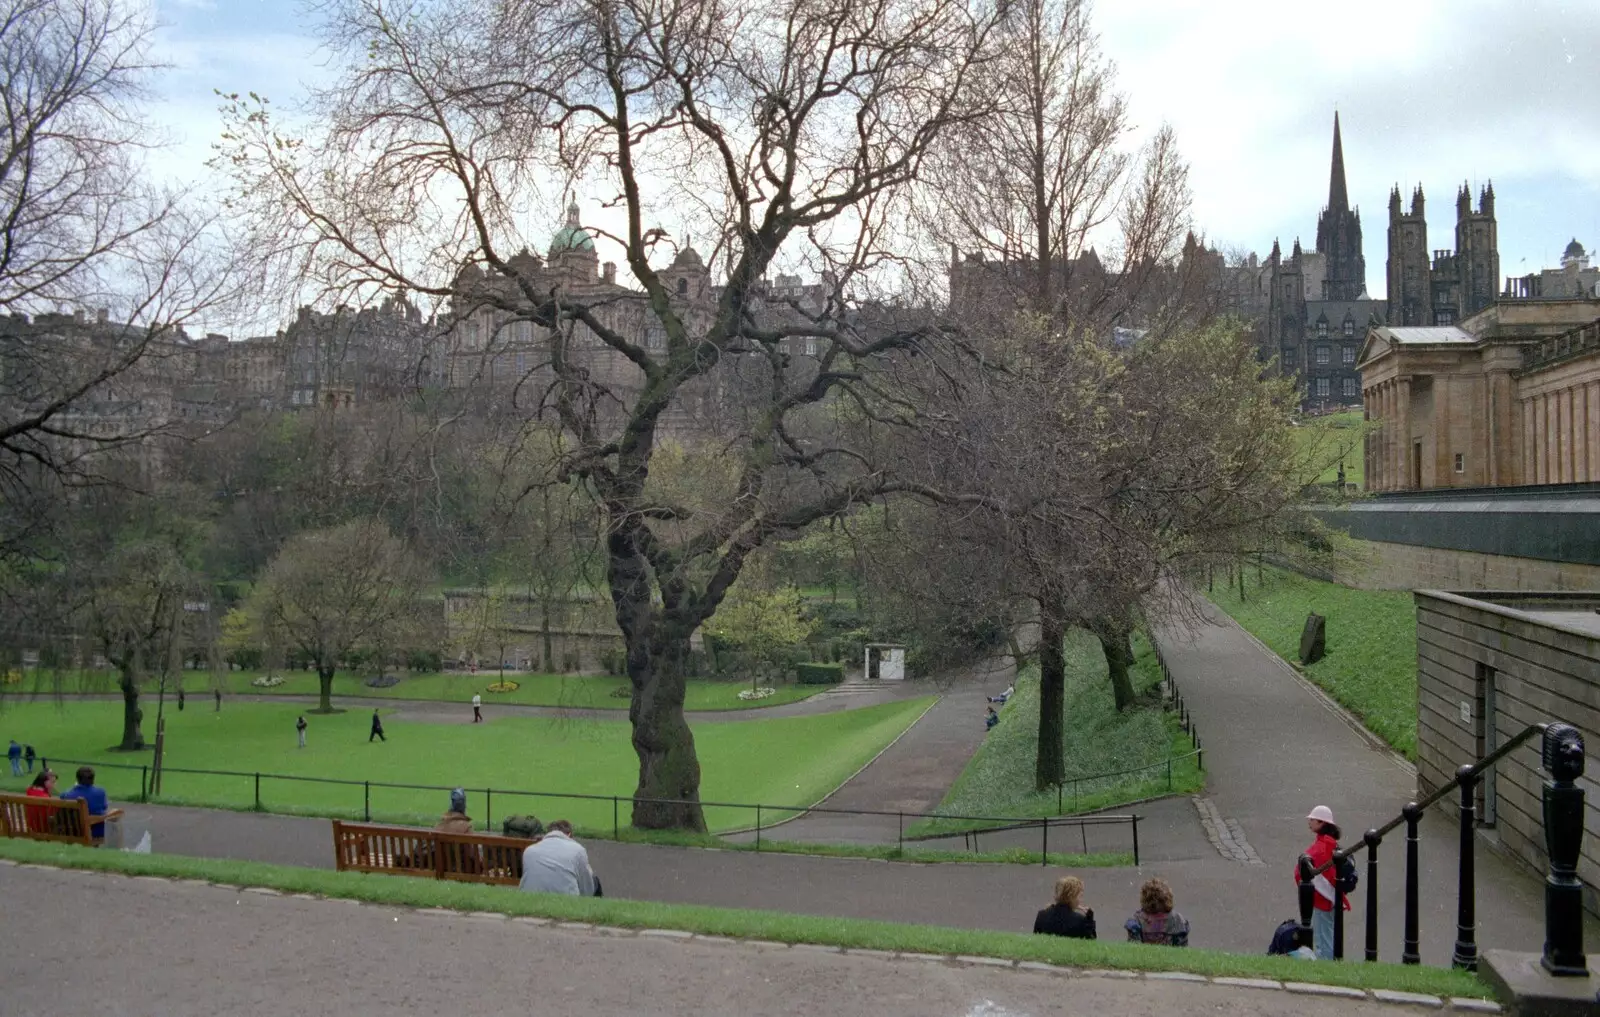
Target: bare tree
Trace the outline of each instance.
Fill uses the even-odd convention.
[[[893,470],[828,432],[837,405],[889,427],[914,420],[914,397],[887,377],[907,351],[931,352],[942,335],[923,320],[870,328],[848,299],[888,264],[910,184],[942,132],[980,113],[971,75],[988,54],[993,11],[979,0],[798,0],[752,7],[707,0],[518,0],[497,4],[340,0],[330,5],[334,42],[354,58],[343,80],[317,97],[328,130],[312,139],[282,138],[264,107],[237,99],[226,163],[237,168],[266,252],[338,293],[401,287],[534,324],[547,339],[536,411],[561,425],[565,452],[556,478],[579,480],[604,515],[607,584],[627,650],[633,741],[640,765],[633,820],[638,827],[703,829],[699,764],[683,707],[690,636],[716,611],[752,551],[769,540],[906,486]],[[518,241],[515,211],[536,199],[540,185],[563,178],[604,191],[623,221],[616,235],[634,290],[593,300],[545,284],[510,252]],[[732,467],[733,483],[707,511],[661,502],[649,481],[665,420],[730,391],[737,411],[717,452]],[[675,245],[664,225],[708,239],[718,288],[691,314],[663,266]],[[763,300],[762,276],[783,264],[808,265],[825,278],[823,297],[806,307]],[[440,283],[466,262],[508,287],[471,289]],[[632,314],[637,330],[615,324]]]
[[[171,349],[185,321],[224,298],[228,267],[205,218],[189,211],[178,197],[146,184],[140,158],[155,136],[138,111],[153,66],[148,55],[151,28],[143,7],[118,0],[0,0],[0,103],[6,118],[0,140],[0,510],[6,515],[0,550],[13,550],[47,519],[40,488],[90,475],[87,454],[141,439],[162,428],[164,420],[107,413],[90,398],[146,358]]]
[[[368,520],[296,535],[288,540],[246,600],[245,615],[260,639],[296,649],[315,667],[319,678],[319,712],[331,712],[332,679],[339,665],[356,649],[391,646],[402,640],[406,624],[411,621],[420,578],[404,545],[393,537],[383,524]]]

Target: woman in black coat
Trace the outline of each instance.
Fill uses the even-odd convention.
[[[1084,888],[1081,880],[1076,877],[1067,876],[1058,879],[1055,885],[1055,903],[1037,913],[1033,931],[1037,934],[1047,934],[1074,938],[1097,939],[1093,909],[1079,909]]]

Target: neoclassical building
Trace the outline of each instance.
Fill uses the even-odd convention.
[[[1367,489],[1379,492],[1444,488],[1600,482],[1600,298],[1561,300],[1501,300],[1454,324],[1422,326],[1383,325],[1369,329],[1360,359],[1365,417],[1377,424],[1365,440]]]

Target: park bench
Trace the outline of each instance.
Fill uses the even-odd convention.
[[[93,827],[98,824],[119,821],[123,814],[121,809],[112,809],[102,816],[89,816],[86,801],[80,799],[66,800],[0,792],[0,835],[45,841],[76,843],[94,847],[104,839],[91,837]]]
[[[522,876],[522,853],[534,840],[487,834],[456,834],[418,828],[332,820],[337,870],[397,874],[458,881],[518,886]]]

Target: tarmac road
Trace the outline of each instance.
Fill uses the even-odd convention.
[[[1117,1014],[1142,1017],[1219,1012],[1245,1017],[1293,1012],[1298,1017],[1372,1017],[1402,1012],[1378,1002],[1294,996],[1275,990],[987,968],[776,945],[607,934],[498,918],[439,915],[346,902],[271,896],[200,884],[31,867],[0,866],[0,896],[7,920],[0,922],[0,1009],[9,1017],[224,1017],[228,1015],[292,1015],[296,1017],[584,1014],[647,1014],[665,1017],[764,1017],[802,1012],[840,1017],[1027,1017]]]

